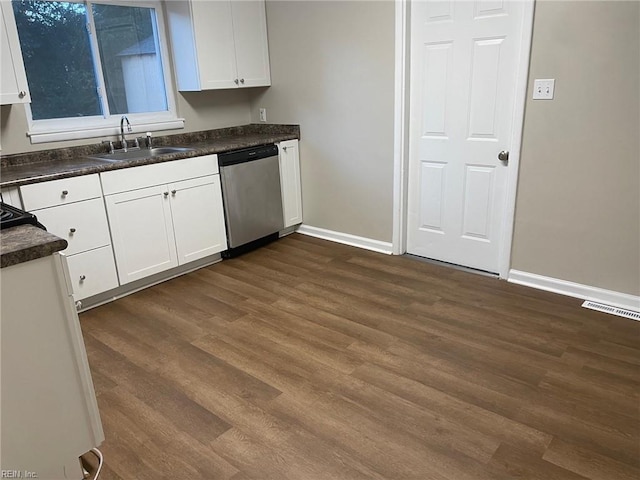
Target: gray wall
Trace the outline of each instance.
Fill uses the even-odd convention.
[[[251,103],[253,121],[259,121],[258,108],[266,107],[268,123],[299,123],[301,128],[300,156],[301,160],[304,224],[384,241],[392,241],[394,69],[394,3],[389,1],[383,2],[272,1],[267,0],[267,12],[272,80],[273,87],[256,92]]]
[[[635,295],[640,294],[640,27],[640,2],[555,2],[543,1],[536,4],[530,74],[530,84],[533,78],[556,78],[556,88],[554,101],[527,101],[516,212],[511,268]]]

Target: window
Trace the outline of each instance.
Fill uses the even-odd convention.
[[[89,2],[38,0],[12,0],[32,101],[27,109],[30,120],[30,134],[33,142],[92,137],[115,133],[121,116],[126,114],[138,131],[182,127],[182,121],[176,118],[172,90],[167,80],[166,54],[160,4],[148,2]]]

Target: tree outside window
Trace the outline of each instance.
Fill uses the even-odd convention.
[[[129,6],[37,0],[12,0],[32,100],[31,113],[33,121],[41,120],[99,116],[107,118],[112,115],[152,112],[167,112],[168,105],[155,8],[143,6]]]

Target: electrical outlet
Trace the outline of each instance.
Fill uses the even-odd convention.
[[[533,99],[544,100],[552,100],[554,97],[554,93],[555,79],[535,79],[534,84]]]
[[[259,113],[260,121],[262,122],[266,122],[266,108],[261,108],[259,109]]]

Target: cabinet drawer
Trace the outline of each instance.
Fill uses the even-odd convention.
[[[66,256],[73,296],[76,301],[92,296],[117,287],[118,283],[113,253],[111,246],[103,247],[74,255]]]
[[[67,240],[69,245],[65,251],[65,255],[71,255],[99,247],[111,244],[108,224],[104,204],[101,198],[89,200],[33,211],[41,223],[53,234]]]
[[[29,211],[71,203],[89,199],[101,197],[102,193],[98,174],[74,177],[27,185],[20,187],[24,209]]]
[[[102,173],[101,177],[104,195],[108,195],[166,184],[178,181],[210,175],[218,173],[218,165],[217,154],[197,157],[117,170]]]

